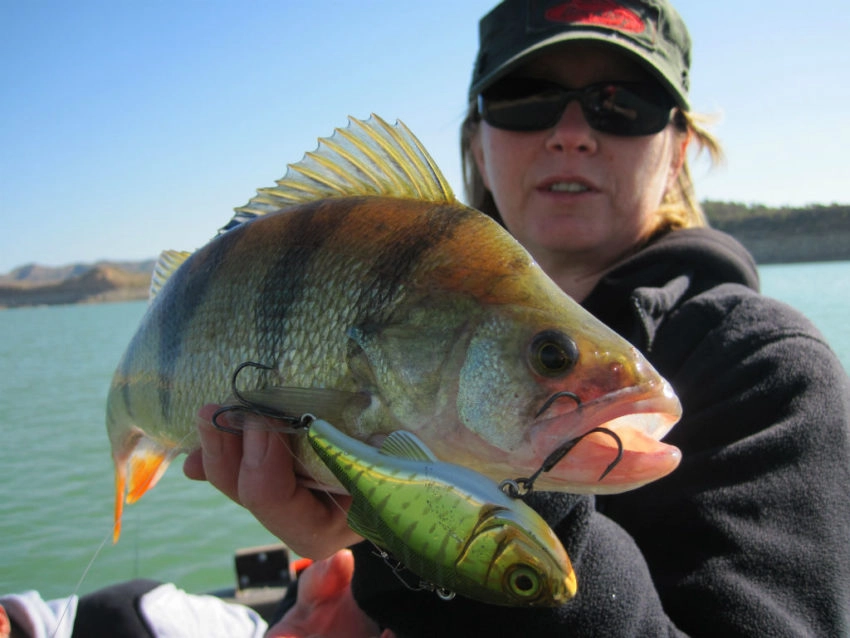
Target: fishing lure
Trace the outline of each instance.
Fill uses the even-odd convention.
[[[349,527],[380,548],[389,552],[411,571],[441,592],[453,592],[487,603],[506,606],[557,606],[573,598],[577,588],[576,576],[562,544],[542,518],[522,501],[507,494],[493,481],[470,469],[441,461],[411,432],[393,431],[378,449],[346,435],[326,421],[307,416],[302,419],[311,447],[353,497],[348,516]]]

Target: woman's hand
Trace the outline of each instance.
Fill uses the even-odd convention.
[[[353,598],[350,585],[354,567],[354,558],[349,550],[341,550],[329,558],[311,565],[299,576],[297,601],[280,622],[269,629],[265,638],[370,638],[375,637],[392,638],[393,634],[388,629],[381,633],[378,625],[362,612]]]
[[[202,447],[190,453],[184,463],[184,473],[191,479],[208,481],[233,500],[248,509],[269,531],[282,540],[298,555],[319,560],[363,539],[348,528],[346,514],[351,500],[349,496],[331,495],[306,488],[297,479],[287,436],[273,430],[274,422],[263,417],[249,414],[240,415],[241,436],[221,431],[212,425],[211,418],[219,406],[210,404],[200,409],[197,423]],[[229,417],[226,412],[218,418],[225,425]]]

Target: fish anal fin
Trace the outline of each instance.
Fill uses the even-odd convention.
[[[433,462],[438,460],[428,447],[415,435],[406,431],[400,430],[393,432],[385,439],[380,448],[380,452],[383,454],[407,459]]]

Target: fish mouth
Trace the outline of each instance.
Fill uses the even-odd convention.
[[[555,394],[545,405],[552,403],[532,424],[530,436],[534,458],[545,458],[564,444],[578,440],[567,454],[550,469],[539,476],[536,486],[542,489],[604,494],[625,491],[658,479],[673,471],[681,459],[681,453],[676,447],[660,442],[681,417],[681,404],[667,380],[659,379],[642,385],[621,389],[585,403],[574,395],[561,398]]]

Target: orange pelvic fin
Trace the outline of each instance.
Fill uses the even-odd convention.
[[[120,536],[124,502],[131,504],[135,502],[156,484],[178,452],[178,448],[164,445],[142,435],[134,438],[129,451],[115,455],[115,476],[116,480],[115,513],[113,535],[113,543],[117,542]]]

